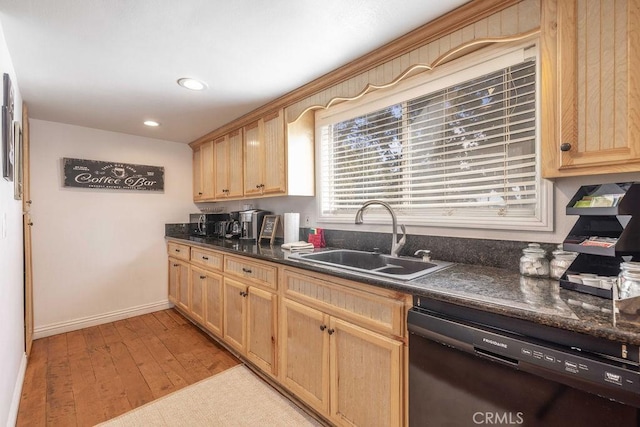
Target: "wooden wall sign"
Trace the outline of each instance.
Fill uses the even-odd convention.
[[[164,168],[162,167],[121,163],[68,158],[63,158],[64,180],[64,187],[70,187],[108,189],[138,190],[147,191],[162,191],[164,187]]]

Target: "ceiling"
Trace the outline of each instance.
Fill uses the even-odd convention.
[[[245,0],[0,0],[0,20],[15,70],[20,91],[32,118],[187,143],[395,39],[468,1],[464,0],[273,0],[266,2]],[[207,83],[209,88],[201,92],[189,91],[175,84],[180,77],[195,77]],[[141,123],[149,118],[162,123],[158,128],[148,128]]]

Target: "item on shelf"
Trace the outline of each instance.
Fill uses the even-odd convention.
[[[562,244],[557,245],[557,249],[552,252],[553,258],[550,263],[550,277],[557,280],[561,277],[573,262],[578,255],[578,252],[565,251]]]
[[[619,202],[623,198],[624,194],[606,194],[599,196],[583,196],[581,200],[576,201],[573,207],[579,208],[598,207],[614,207],[618,206]]]
[[[546,258],[546,251],[537,243],[529,243],[527,248],[523,248],[523,254],[520,260],[520,274],[524,276],[533,277],[548,277],[550,268],[549,262]]]
[[[621,271],[618,278],[618,295],[619,299],[622,299],[640,296],[640,262],[629,262],[620,263],[620,267]]]
[[[616,299],[618,277],[621,272],[621,265],[635,256],[640,256],[640,183],[628,182],[581,186],[566,207],[566,215],[579,215],[578,219],[563,243],[563,250],[577,252],[578,256],[573,261],[559,279],[561,287],[610,299]],[[630,292],[622,292],[624,296]]]
[[[617,242],[617,238],[602,237],[596,236],[592,236],[578,244],[582,246],[595,246],[599,247],[608,248],[614,246]]]

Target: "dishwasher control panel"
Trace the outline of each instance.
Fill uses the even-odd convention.
[[[545,369],[561,373],[567,376],[577,377],[581,379],[602,384],[640,394],[640,373],[635,366],[630,366],[617,362],[596,360],[586,355],[576,354],[578,350],[571,352],[552,348],[522,341],[518,339],[479,330],[474,330],[474,348],[483,350],[511,358],[521,362],[529,363]]]
[[[640,373],[637,363],[611,359],[583,352],[576,348],[563,347],[511,333],[507,331],[494,329],[412,310],[409,314],[409,331],[449,346],[524,370],[527,363],[554,375],[597,384],[606,387],[640,395]]]

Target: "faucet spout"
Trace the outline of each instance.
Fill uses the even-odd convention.
[[[397,239],[397,218],[395,212],[389,204],[383,201],[377,200],[369,200],[360,207],[356,213],[355,220],[355,224],[363,224],[363,213],[365,209],[371,205],[379,205],[385,208],[390,213],[392,220],[392,235],[391,256],[397,257],[400,251],[406,242],[406,230],[404,225],[400,225],[403,234],[399,242]]]

